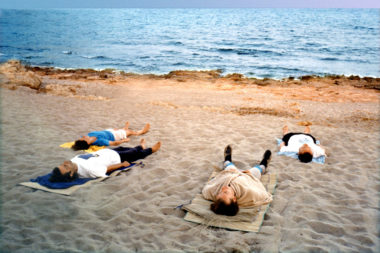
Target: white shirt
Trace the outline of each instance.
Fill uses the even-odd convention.
[[[314,143],[313,138],[307,135],[303,134],[297,134],[290,137],[287,146],[283,146],[280,150],[280,152],[294,152],[298,153],[299,149],[302,145],[307,144],[311,149],[313,153],[313,157],[316,158],[325,155],[325,152],[323,148],[322,148],[318,145]]]
[[[109,149],[103,149],[96,152],[90,154],[86,154],[78,155],[70,160],[78,166],[78,176],[81,178],[88,178],[107,177],[106,173],[107,171],[107,167],[111,165],[121,163],[120,156],[116,151]]]

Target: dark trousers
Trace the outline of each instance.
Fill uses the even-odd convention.
[[[112,149],[115,151],[120,155],[121,161],[122,162],[126,161],[130,163],[140,159],[142,159],[152,154],[152,149],[150,148],[144,149],[140,146],[137,146],[133,148],[127,147],[119,147]]]

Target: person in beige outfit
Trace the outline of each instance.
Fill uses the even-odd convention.
[[[232,148],[228,145],[225,149],[224,155],[225,159],[224,165],[224,169],[208,182],[202,190],[202,194],[205,199],[213,201],[209,208],[215,213],[230,216],[235,216],[238,212],[240,207],[253,207],[263,205],[272,202],[272,196],[265,188],[260,179],[262,174],[266,173],[268,164],[271,157],[271,151],[266,149],[262,160],[259,165],[257,165],[247,170],[239,170],[232,162]]]

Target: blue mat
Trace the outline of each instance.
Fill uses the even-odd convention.
[[[123,171],[127,171],[134,166],[138,166],[143,167],[145,166],[142,161],[138,163],[133,163],[129,166],[120,168],[112,172],[109,177],[91,178],[79,178],[71,182],[67,182],[53,183],[49,181],[51,173],[32,179],[28,182],[18,183],[21,185],[35,189],[41,190],[54,193],[65,195],[70,195],[80,188],[88,185],[94,182],[99,182],[111,177],[115,176],[119,174]]]
[[[282,152],[280,151],[276,154],[281,155],[282,155],[290,157],[297,159],[298,159],[298,155],[297,152]],[[316,163],[322,164],[326,163],[325,162],[326,155],[318,157],[313,157],[312,161]],[[277,137],[277,144],[279,147],[282,142],[282,139],[278,139]],[[316,144],[320,144],[320,143],[317,139]]]

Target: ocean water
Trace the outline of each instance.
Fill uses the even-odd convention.
[[[10,59],[19,59],[30,65],[48,66],[63,68],[87,68],[100,69],[111,68],[128,72],[163,74],[175,70],[197,70],[220,69],[224,74],[233,73],[240,73],[250,77],[262,77],[280,78],[313,74],[318,75],[338,74],[380,77],[380,25],[378,9],[57,9],[35,10],[14,10],[2,9],[0,13],[0,62]]]

